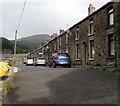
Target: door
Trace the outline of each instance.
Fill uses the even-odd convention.
[[[87,56],[86,47],[87,49],[85,42],[82,42],[82,65],[86,65],[87,64],[86,61]]]

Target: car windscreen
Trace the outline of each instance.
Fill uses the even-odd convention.
[[[43,58],[36,58],[40,60],[46,60]]]
[[[60,54],[57,55],[60,56],[65,56],[70,57],[68,54],[64,53],[60,53]]]

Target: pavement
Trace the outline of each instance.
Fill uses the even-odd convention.
[[[61,67],[56,68],[52,68],[40,66],[39,67],[29,66],[20,66],[19,65],[18,72],[15,77],[15,84],[14,88],[9,94],[3,101],[3,104],[118,104],[118,75],[112,73],[100,71],[92,70],[81,70],[78,68],[59,68]]]
[[[0,88],[0,106],[2,105],[2,88]],[[0,84],[1,86],[1,82]]]

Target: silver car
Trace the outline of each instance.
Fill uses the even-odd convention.
[[[34,62],[34,66],[42,65],[46,66],[46,60],[44,58],[40,57],[39,57],[35,59]]]

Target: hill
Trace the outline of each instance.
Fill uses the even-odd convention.
[[[13,46],[11,42],[7,39],[3,37],[0,37],[0,53],[4,54],[9,53],[9,54],[13,53]]]
[[[36,49],[40,47],[40,45],[42,45],[46,43],[50,38],[50,36],[46,34],[41,34],[39,35],[35,35],[23,38],[17,39],[17,43],[16,48],[17,46],[17,51],[16,51],[18,54],[31,52]],[[0,49],[0,52],[5,53],[13,53],[14,49],[14,40],[11,40],[11,41],[7,39],[2,37],[2,39],[0,36],[0,45],[2,45],[2,52]]]
[[[35,35],[23,38],[17,39],[17,53],[27,53],[32,51],[40,47],[40,45],[42,45],[46,43],[50,38],[50,36],[46,34],[42,34],[38,35]],[[14,43],[14,41],[10,41],[12,42],[13,45]]]

